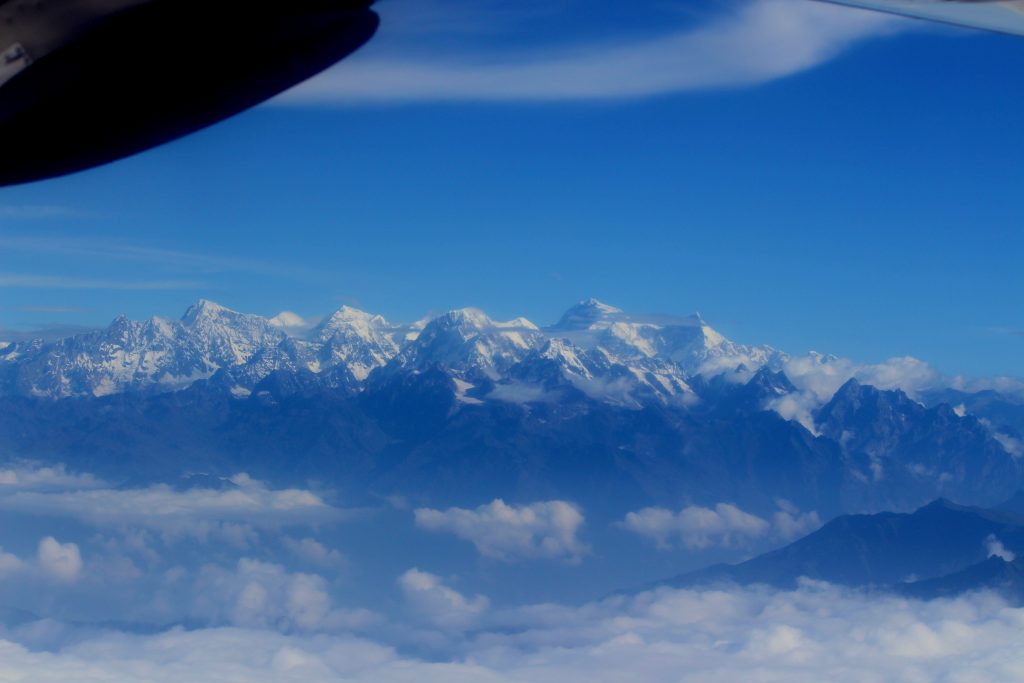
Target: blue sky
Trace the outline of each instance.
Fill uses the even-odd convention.
[[[237,309],[271,315],[285,308],[314,317],[347,302],[400,321],[471,304],[503,319],[521,314],[545,325],[581,297],[594,296],[631,310],[682,314],[697,310],[730,337],[798,352],[815,349],[875,362],[896,355],[916,355],[951,373],[1024,375],[1020,197],[1024,152],[1019,79],[1024,70],[1024,39],[938,27],[799,0],[707,2],[465,2],[461,0],[385,0],[381,33],[365,50],[320,79],[268,105],[172,145],[86,174],[0,191],[0,328],[107,324],[116,314],[178,316],[194,299],[205,296]]]

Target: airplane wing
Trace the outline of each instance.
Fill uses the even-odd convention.
[[[829,2],[962,26],[1017,35],[1024,35],[1024,0],[825,0]]]

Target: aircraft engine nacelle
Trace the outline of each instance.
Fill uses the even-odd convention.
[[[0,0],[0,185],[22,183],[70,173],[120,159],[216,123],[268,99],[322,71],[362,46],[377,30],[378,17],[369,7],[373,0],[137,0]]]

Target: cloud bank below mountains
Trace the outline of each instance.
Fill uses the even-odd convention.
[[[0,660],[9,679],[42,683],[73,680],[85,670],[98,683],[191,681],[197,683],[231,680],[316,683],[345,680],[351,683],[501,682],[564,683],[636,681],[686,683],[819,683],[823,678],[840,683],[883,681],[887,683],[1009,681],[1024,678],[1024,656],[1019,647],[1024,612],[985,595],[923,603],[890,598],[876,599],[818,584],[808,584],[793,592],[661,590],[579,606],[539,605],[478,615],[470,632],[463,633],[450,622],[434,633],[433,656],[424,660],[377,638],[358,637],[345,633],[287,634],[271,629],[218,628],[189,631],[177,629],[155,635],[134,635],[112,631],[79,635],[51,651],[33,650],[17,643],[19,632],[9,632],[0,641]],[[436,588],[435,577],[428,576],[424,591]],[[487,608],[482,599],[473,608],[482,613]]]
[[[811,69],[831,59],[861,40],[894,32],[906,24],[892,17],[800,0],[750,0],[705,24],[646,38],[499,51],[468,48],[456,54],[440,57],[430,52],[368,47],[337,67],[286,94],[277,102],[292,104],[346,104],[424,101],[540,101],[632,99],[672,93],[756,85]],[[388,8],[380,7],[387,27]],[[393,12],[409,11],[402,5],[396,5]],[[447,40],[461,42],[459,35]]]

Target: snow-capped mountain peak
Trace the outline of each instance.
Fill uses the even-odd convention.
[[[383,366],[397,355],[403,341],[404,328],[389,323],[385,318],[348,306],[343,306],[324,321],[312,332],[312,341],[322,345],[319,355],[323,368],[332,367],[345,363],[356,379],[362,381],[375,369]]]
[[[373,314],[345,305],[340,308],[319,324],[313,332],[313,338],[324,342],[339,333],[350,333],[367,339],[373,336],[375,332],[396,328],[381,316]]]
[[[494,321],[481,310],[472,307],[450,311],[429,322],[413,341],[409,342],[396,361],[398,367],[420,369],[433,365],[447,368],[463,379],[478,373],[495,379],[505,370],[521,360],[528,352],[542,345],[544,336],[536,325],[523,318],[505,322]]]
[[[203,320],[217,319],[227,314],[239,315],[233,311],[214,302],[206,299],[200,299],[189,307],[181,318],[181,322],[186,325],[193,325]]]
[[[558,323],[550,328],[551,330],[566,331],[590,329],[596,325],[608,324],[625,316],[625,311],[592,298],[581,301],[564,313]]]
[[[371,373],[385,367],[388,373],[416,372],[437,367],[457,381],[477,386],[482,381],[504,382],[516,366],[536,364],[534,369],[522,367],[515,381],[568,381],[593,397],[634,406],[649,400],[674,401],[693,394],[686,381],[692,374],[730,372],[741,366],[752,372],[780,355],[769,348],[734,345],[697,316],[682,318],[636,316],[592,298],[581,302],[568,311],[554,327],[542,329],[524,317],[499,322],[477,308],[458,309],[412,325],[395,325],[378,315],[345,305],[310,329],[310,322],[289,311],[270,318],[238,312],[203,298],[191,306],[179,321],[156,317],[142,322],[119,316],[108,328],[51,342],[15,343],[3,348],[0,372],[0,392],[55,398],[137,391],[170,391],[212,378],[238,396],[245,396],[270,374],[304,374],[300,384],[312,382],[359,391]]]

